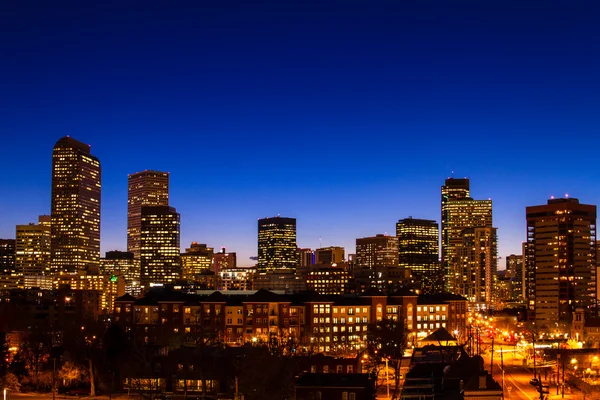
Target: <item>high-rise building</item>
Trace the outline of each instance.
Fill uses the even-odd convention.
[[[390,236],[378,233],[375,237],[356,238],[356,261],[355,268],[365,268],[378,271],[387,267],[398,267],[398,238],[394,236]]]
[[[257,268],[262,271],[279,269],[283,268],[294,269],[297,265],[296,218],[277,217],[258,219],[258,263]]]
[[[302,268],[303,267],[308,267],[315,264],[315,256],[313,251],[309,248],[298,248],[297,252],[298,256],[298,267]]]
[[[237,254],[234,252],[227,252],[225,247],[222,247],[220,252],[214,254],[213,259],[213,265],[215,274],[219,275],[222,270],[233,269],[237,268]]]
[[[41,215],[38,219],[38,224],[31,223],[27,225],[16,225],[16,254],[15,263],[17,273],[21,282],[20,285],[24,285],[24,277],[43,276],[50,275],[50,263],[51,217],[47,215]]]
[[[480,310],[490,309],[494,300],[494,291],[497,274],[497,239],[496,228],[488,227],[477,227],[463,230],[461,236],[462,242],[455,247],[455,254],[451,260],[456,276],[460,278],[454,280],[454,293],[466,297],[469,301],[471,307]]]
[[[596,206],[581,204],[574,198],[549,199],[546,205],[531,206],[526,208],[527,226],[526,268],[533,279],[529,296],[530,311],[528,315],[538,326],[567,331],[572,321],[573,314],[576,308],[582,308],[589,314],[596,301]]]
[[[128,217],[127,240],[127,250],[133,253],[135,259],[139,259],[140,255],[141,239],[141,210],[142,206],[169,206],[169,173],[149,170],[128,175]]]
[[[109,251],[105,253],[105,257],[101,259],[101,266],[100,271],[102,275],[111,276],[122,277],[125,285],[125,293],[126,293],[136,296],[141,294],[140,277],[140,269],[139,260],[134,259],[133,253],[120,251]]]
[[[315,264],[327,264],[340,263],[344,262],[345,251],[344,247],[332,246],[330,247],[320,248],[315,250],[315,254],[316,262]]]
[[[99,270],[100,248],[101,172],[100,161],[90,153],[90,146],[69,137],[63,137],[56,142],[53,152],[51,207],[51,270],[55,272],[66,272],[70,273],[80,270],[95,272]]]
[[[212,270],[214,250],[212,247],[209,247],[205,244],[200,244],[196,242],[192,242],[189,248],[186,249],[185,253],[181,253],[180,257],[182,269],[182,279],[195,280],[197,276],[203,272]]]
[[[524,304],[526,297],[526,272],[523,261],[523,255],[516,255],[512,254],[506,257],[506,266],[507,276],[510,280],[513,300]]]
[[[478,227],[492,227],[492,200],[475,200],[470,198],[469,179],[462,179],[448,178],[442,188],[441,211],[442,217],[441,221],[442,245],[442,266],[446,280],[446,289],[453,294],[464,279],[457,271],[457,266],[451,262],[455,255],[456,246],[463,244],[463,230]]]
[[[180,277],[180,216],[173,207],[165,206],[142,206],[141,213],[141,230],[140,234],[141,242],[140,256],[141,276],[141,285],[145,288],[155,285],[165,284],[172,282]]]
[[[440,275],[439,260],[439,226],[437,222],[432,220],[417,219],[409,218],[399,220],[396,225],[396,236],[398,239],[398,261],[400,267],[409,268],[412,272],[413,276],[419,280],[424,276]]]
[[[16,243],[15,239],[0,239],[0,289],[12,289],[17,287],[17,279],[15,266]]]

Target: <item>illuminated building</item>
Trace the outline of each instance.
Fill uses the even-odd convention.
[[[51,217],[47,215],[43,215],[38,218],[38,224],[31,223],[27,225],[16,225],[16,256],[15,260],[16,266],[16,270],[20,280],[20,286],[26,289],[32,287],[25,284],[25,277],[29,277],[50,275],[50,252],[51,230],[50,223]],[[28,285],[32,279],[28,278]],[[38,280],[33,277],[33,281]]]
[[[404,267],[410,269],[414,277],[419,281],[425,276],[430,277],[427,281],[429,286],[433,280],[431,278],[441,276],[439,257],[439,226],[436,221],[431,220],[415,219],[411,217],[397,221],[396,226],[396,236],[398,239],[398,262],[400,267]]]
[[[182,269],[182,279],[194,280],[196,276],[203,272],[212,270],[214,249],[204,244],[200,244],[196,242],[192,242],[190,247],[186,249],[185,253],[181,253],[180,258]]]
[[[214,271],[218,276],[221,270],[229,269],[233,269],[237,268],[237,256],[235,252],[227,252],[225,247],[222,247],[220,252],[214,254],[213,259]]]
[[[356,268],[365,268],[378,271],[386,267],[398,267],[398,238],[394,236],[390,236],[381,234],[378,234],[374,237],[356,238]]]
[[[332,246],[334,247],[319,248],[315,250],[315,256],[316,260],[315,264],[328,264],[339,263],[344,262],[345,251],[343,247]]]
[[[135,259],[140,259],[141,237],[141,220],[142,206],[169,206],[169,173],[150,170],[144,171],[128,175],[128,205],[127,246],[127,250],[133,253]]]
[[[315,264],[315,256],[313,251],[309,248],[298,248],[297,252],[298,254],[298,267],[302,268],[303,267],[307,267],[311,265]]]
[[[141,277],[141,284],[143,288],[169,283],[174,281],[180,277],[180,216],[173,207],[165,206],[143,206],[141,213],[141,251],[140,255]]]
[[[469,301],[471,306],[478,310],[487,309],[491,306],[493,299],[493,292],[495,285],[497,273],[497,237],[496,228],[489,227],[465,228],[461,233],[461,242],[454,247],[454,257],[450,259],[456,278],[453,282],[453,293],[466,297]]]
[[[15,267],[15,263],[16,243],[15,239],[0,239],[0,289],[10,289],[17,288],[18,281],[17,274]]]
[[[221,269],[218,276],[218,288],[221,290],[248,290],[252,289],[253,276],[257,270],[253,268],[234,268],[230,269]]]
[[[69,137],[63,137],[56,142],[52,156],[53,162],[51,204],[51,271],[60,273],[64,272],[69,273],[83,270],[93,273],[99,270],[100,248],[101,170],[99,159],[90,153],[90,146]]]
[[[109,314],[114,308],[116,298],[125,294],[125,282],[123,278],[115,276],[95,274],[92,275],[81,272],[76,274],[64,274],[56,276],[54,283],[55,289],[60,289],[64,287],[68,287],[72,290],[77,291],[98,291],[100,299],[97,310],[98,314]]]
[[[253,290],[265,289],[268,290],[282,290],[290,292],[296,292],[306,290],[306,279],[296,274],[295,269],[285,268],[280,269],[264,271],[257,271],[254,275],[252,285]]]
[[[123,278],[125,286],[125,293],[128,293],[137,296],[141,293],[140,278],[140,267],[139,260],[134,259],[134,255],[130,252],[114,251],[105,252],[105,258],[101,258],[101,274],[105,275],[121,277]]]
[[[508,278],[510,279],[513,299],[518,303],[525,304],[526,294],[526,269],[524,268],[523,255],[516,255],[512,254],[506,257],[506,269]]]
[[[460,273],[452,260],[455,259],[456,247],[463,243],[463,230],[478,227],[492,227],[492,200],[475,200],[470,198],[469,179],[462,179],[448,178],[441,190],[441,209],[442,259],[442,266],[446,280],[446,289],[450,292],[456,292],[457,288],[465,278]]]
[[[327,295],[340,295],[349,293],[349,274],[345,263],[332,264],[316,264],[307,268],[304,273],[308,290],[313,290],[320,294]]]
[[[375,289],[384,293],[390,294],[405,288],[412,289],[418,286],[409,269],[402,267],[385,267],[378,271],[362,268],[355,270],[351,277],[351,291],[358,294],[363,293],[371,289]]]
[[[546,205],[531,206],[526,208],[527,230],[526,266],[533,279],[528,287],[532,289],[528,294],[530,312],[527,316],[541,326],[553,327],[557,324],[564,329],[564,325],[570,325],[575,307],[581,307],[588,313],[592,312],[591,307],[596,301],[596,206],[581,204],[574,198],[549,199]]]
[[[294,269],[297,265],[296,222],[295,218],[278,217],[258,219],[258,260],[257,269],[263,271],[283,268]]]

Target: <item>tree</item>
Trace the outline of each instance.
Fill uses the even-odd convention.
[[[381,365],[387,360],[394,370],[394,384],[393,399],[397,398],[399,394],[400,376],[400,371],[401,363],[407,341],[407,332],[403,322],[385,318],[369,327],[367,338],[367,352],[377,365]]]
[[[58,379],[62,380],[63,386],[70,386],[74,383],[80,382],[84,376],[84,371],[80,366],[75,363],[71,361],[66,361],[58,372]]]
[[[29,377],[33,379],[33,383],[36,391],[39,391],[40,383],[40,374],[48,362],[50,355],[50,336],[38,330],[35,330],[28,335],[22,343],[19,350],[20,356],[24,362]]]

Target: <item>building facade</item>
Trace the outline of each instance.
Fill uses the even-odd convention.
[[[227,252],[225,247],[222,247],[220,251],[214,254],[213,259],[214,272],[218,275],[221,270],[232,269],[237,269],[237,254],[234,252]]]
[[[394,236],[390,236],[378,233],[375,237],[356,238],[356,268],[364,268],[378,271],[386,267],[398,267],[398,238]]]
[[[396,223],[396,236],[398,240],[398,258],[399,266],[410,269],[414,277],[421,282],[424,277],[430,277],[426,282],[431,282],[431,278],[441,275],[439,257],[439,225],[433,220],[414,219],[412,217],[400,220]]]
[[[213,263],[214,249],[204,244],[200,244],[196,242],[192,242],[189,248],[186,249],[185,253],[181,253],[180,257],[182,270],[182,279],[193,280],[204,271],[209,271],[213,270]]]
[[[0,239],[0,289],[10,289],[17,288],[18,284],[18,280],[17,271],[15,267],[16,243],[15,239]]]
[[[141,228],[142,206],[169,206],[169,173],[165,172],[147,170],[145,171],[128,175],[128,199],[127,250],[133,253],[135,259],[139,259],[141,252]]]
[[[165,206],[143,206],[141,212],[141,251],[140,255],[141,277],[140,281],[143,288],[170,283],[181,277],[180,259],[180,216],[173,207]]]
[[[27,225],[16,225],[16,256],[15,260],[17,273],[19,276],[20,286],[27,288],[24,284],[24,276],[43,276],[50,275],[50,265],[51,217],[47,215],[41,215],[38,220],[38,224],[31,223]]]
[[[134,254],[130,252],[114,251],[105,252],[105,257],[101,259],[101,275],[115,276],[123,278],[125,287],[125,292],[135,296],[141,295],[140,270],[140,262],[134,258]]]
[[[55,272],[63,272],[70,273],[83,270],[93,273],[98,272],[100,255],[100,221],[101,199],[101,169],[99,159],[90,153],[90,146],[69,137],[63,137],[56,142],[52,156],[53,163],[52,174],[51,215],[51,270]]]
[[[526,208],[527,226],[526,266],[532,279],[529,283],[528,302],[529,310],[528,317],[534,320],[539,326],[556,327],[570,326],[575,308],[580,307],[587,313],[591,313],[596,302],[596,206],[581,204],[574,198],[549,199],[546,205],[531,206]]]
[[[516,255],[512,254],[506,257],[506,264],[507,278],[510,279],[511,291],[511,296],[514,301],[521,304],[525,304],[526,294],[526,269],[524,268],[523,255]]]
[[[283,268],[294,269],[297,265],[296,223],[296,218],[277,217],[258,219],[258,261],[257,268],[263,271]]]
[[[315,250],[315,256],[316,260],[315,264],[327,264],[340,263],[345,261],[345,248],[336,246],[330,246],[332,247],[320,248]]]

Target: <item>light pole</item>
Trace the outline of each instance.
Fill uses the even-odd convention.
[[[385,360],[386,368],[386,383],[387,399],[389,399],[389,383],[388,366],[388,359],[386,356]]]

